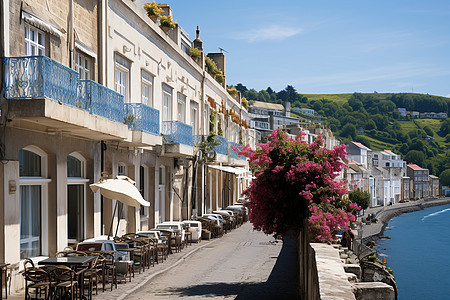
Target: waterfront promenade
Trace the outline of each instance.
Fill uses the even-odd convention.
[[[401,203],[397,203],[389,206],[369,208],[364,211],[364,215],[360,216],[357,220],[362,220],[362,218],[366,218],[370,214],[375,214],[378,221],[374,223],[367,225],[363,223],[362,228],[362,236],[359,237],[363,239],[368,239],[373,238],[375,239],[383,233],[383,231],[390,219],[401,214],[421,210],[429,207],[450,204],[450,197],[444,197],[446,198],[430,199],[423,199]]]

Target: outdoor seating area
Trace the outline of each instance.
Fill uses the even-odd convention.
[[[125,234],[119,237],[102,236],[86,240],[77,244],[74,248],[68,247],[49,258],[36,262],[30,259],[25,259],[22,274],[25,281],[25,299],[92,299],[94,295],[116,289],[118,285],[132,282],[136,275],[144,273],[157,264],[161,264],[171,255],[179,253],[194,243],[199,243],[204,238],[218,238],[241,225],[247,214],[246,208],[242,205],[235,205],[234,210],[220,210],[188,221],[178,222],[165,222],[158,224],[155,229]]]

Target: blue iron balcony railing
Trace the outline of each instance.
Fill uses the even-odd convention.
[[[129,128],[133,130],[137,130],[149,133],[155,135],[160,135],[160,127],[159,118],[160,114],[159,110],[153,108],[144,104],[140,103],[126,103],[125,106],[124,122],[128,125]]]
[[[228,144],[227,139],[221,136],[215,134],[214,139],[219,142],[219,145],[218,145],[213,149],[216,153],[224,155],[227,155],[227,150]],[[195,146],[199,145],[202,141],[206,141],[208,135],[195,135],[194,138],[194,146]]]
[[[192,126],[183,123],[179,121],[162,121],[163,128],[162,132],[163,136],[163,141],[165,144],[176,143],[192,146],[193,144]]]
[[[79,74],[75,71],[45,56],[30,56],[26,57],[7,57],[3,58],[5,69],[5,76],[4,87],[5,97],[9,99],[22,99],[47,98],[68,105],[76,107],[77,103],[77,87],[79,78]]]
[[[245,156],[239,155],[238,154],[233,148],[234,147],[238,147],[242,146],[241,144],[233,142],[228,142],[229,148],[229,157],[237,159],[245,160],[246,159]]]
[[[88,110],[92,114],[103,117],[116,122],[123,123],[124,109],[124,99],[122,95],[102,85],[90,80],[79,80],[79,99],[77,107]]]

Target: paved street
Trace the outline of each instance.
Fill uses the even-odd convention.
[[[273,238],[260,232],[253,231],[250,222],[244,225],[212,243],[205,246],[186,259],[181,264],[148,282],[135,292],[125,297],[127,299],[166,299],[183,298],[196,299],[200,298],[225,299],[295,299],[296,286],[295,281],[295,265],[296,261],[293,244],[283,248],[281,258],[276,262],[282,248],[282,242],[275,243]]]

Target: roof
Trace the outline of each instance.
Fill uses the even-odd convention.
[[[350,142],[352,143],[356,146],[360,148],[369,150],[369,148],[368,148],[362,144],[358,142]]]
[[[269,103],[260,101],[254,101],[252,106],[268,109],[276,110],[280,110],[280,111],[284,110],[284,106],[280,104]]]
[[[434,179],[438,179],[440,178],[434,175],[429,175],[430,178]]]
[[[427,169],[421,168],[421,167],[415,164],[409,164],[406,166],[412,169],[412,170],[419,171],[425,171],[429,169]]]

